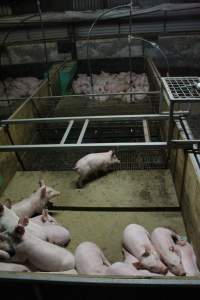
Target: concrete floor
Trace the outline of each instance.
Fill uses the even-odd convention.
[[[104,252],[106,256],[111,262],[115,262],[121,260],[121,239],[123,231],[128,224],[135,223],[140,224],[147,228],[150,231],[159,226],[171,226],[181,234],[185,235],[183,222],[180,212],[116,212],[105,211],[107,212],[71,211],[67,211],[63,212],[56,212],[55,216],[58,221],[66,226],[71,231],[72,239],[68,247],[73,253],[79,243],[87,240],[95,242]]]
[[[69,250],[74,251],[78,244],[86,240],[96,242],[104,251],[109,260],[113,262],[121,259],[121,240],[122,232],[126,225],[133,223],[137,223],[143,225],[150,231],[159,226],[169,226],[175,229],[179,233],[185,235],[183,220],[180,212],[176,211],[169,211],[169,207],[178,207],[178,204],[170,172],[167,170],[138,170],[134,171],[115,171],[88,184],[82,189],[77,189],[75,185],[77,179],[77,175],[74,171],[51,172],[17,172],[5,191],[0,200],[9,198],[14,202],[16,202],[32,193],[37,187],[38,180],[43,178],[47,184],[62,192],[62,195],[55,199],[53,207],[51,211],[59,222],[69,228],[72,236],[72,240],[68,246]],[[159,207],[161,211],[155,211]]]
[[[24,172],[17,172],[16,174],[10,182],[1,199],[10,198],[14,203],[29,195],[35,190],[37,189],[39,179],[44,179],[47,185],[51,186],[61,192],[61,196],[55,199],[54,206],[62,206],[64,209],[70,206],[83,207],[167,207],[178,207],[178,202],[170,171],[162,169],[164,170],[138,170],[130,171],[124,170],[112,172],[85,185],[85,187],[81,189],[76,189],[76,183],[78,176],[75,171],[44,172],[40,171]]]

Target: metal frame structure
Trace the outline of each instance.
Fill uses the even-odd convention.
[[[7,128],[12,125],[20,125],[24,124],[26,125],[48,123],[48,124],[63,123],[67,123],[66,129],[62,138],[59,144],[44,144],[22,145],[4,145],[0,146],[0,152],[4,152],[28,150],[59,150],[64,151],[68,149],[93,148],[103,149],[107,149],[114,148],[118,150],[121,149],[162,149],[181,148],[189,150],[194,150],[193,145],[196,145],[195,151],[198,151],[200,148],[200,140],[177,140],[169,139],[163,143],[163,141],[157,142],[151,142],[151,138],[148,127],[148,120],[168,121],[171,114],[163,113],[161,114],[131,115],[97,116],[66,117],[48,118],[19,119],[0,120],[0,126]],[[145,142],[137,142],[111,143],[113,142],[105,143],[84,143],[83,140],[86,133],[89,122],[94,122],[97,121],[107,122],[120,121],[141,121],[143,125],[144,136],[145,138]],[[80,122],[84,122],[78,138],[76,143],[66,143],[69,134],[75,122]],[[174,113],[172,120],[178,120],[187,114],[184,112],[180,112],[178,113]],[[171,126],[170,129],[170,136],[171,134]]]
[[[174,103],[185,103],[200,102],[200,97],[197,99],[188,99],[180,100],[171,98],[165,82],[165,78],[161,79],[162,85],[160,92],[152,92],[144,93],[151,95],[160,94],[160,114],[126,115],[102,116],[68,117],[54,118],[13,119],[3,120],[0,121],[0,127],[4,127],[6,131],[10,126],[17,125],[23,125],[41,124],[46,123],[50,124],[57,123],[66,123],[66,129],[59,143],[57,144],[21,145],[0,145],[0,152],[11,152],[39,150],[56,150],[65,151],[70,149],[77,150],[82,148],[87,149],[95,148],[102,149],[116,148],[117,150],[126,149],[161,149],[170,151],[173,148],[179,148],[188,150],[192,150],[193,153],[197,153],[200,149],[200,140],[191,139],[186,125],[184,129],[187,134],[187,140],[173,140],[173,127],[174,122],[181,120],[189,113],[186,111],[178,111],[174,112]],[[191,279],[141,278],[120,278],[76,276],[69,276],[54,274],[33,274],[31,273],[14,275],[11,273],[8,274],[4,272],[0,274],[0,282],[8,281],[11,283],[14,281],[22,283],[30,282],[35,284],[36,293],[38,299],[42,299],[39,288],[39,283],[57,284],[74,285],[76,290],[77,284],[84,286],[112,286],[116,287],[116,285],[132,287],[156,287],[160,286],[165,287],[193,287],[199,287],[200,283],[199,279]],[[100,121],[104,122],[115,121],[138,121],[142,122],[144,134],[145,142],[139,143],[130,142],[126,143],[84,143],[84,137],[90,122]],[[149,120],[168,121],[169,119],[168,137],[167,141],[152,142],[149,126]],[[68,135],[76,122],[84,122],[76,143],[72,144],[67,143]],[[170,100],[170,112],[162,112],[162,103],[164,98],[163,91],[167,92]],[[69,97],[78,97],[81,95],[71,95],[69,96],[57,96],[31,97],[30,102],[36,99],[49,100],[61,99]],[[100,94],[91,93],[85,97],[105,95],[118,95],[122,96],[126,94],[142,94],[140,93]]]
[[[131,82],[132,84],[132,65],[133,67],[132,60],[132,41],[135,40],[139,40],[148,44],[152,47],[159,51],[165,61],[167,70],[165,75],[169,76],[169,63],[166,55],[165,54],[155,42],[148,41],[147,39],[132,35],[132,20],[134,13],[134,1],[130,0],[130,4],[120,5],[112,8],[105,11],[96,17],[96,18],[92,24],[88,32],[87,41],[86,57],[88,64],[88,69],[90,78],[91,88],[91,94],[94,94],[94,82],[93,78],[92,71],[91,61],[89,56],[90,38],[91,33],[95,26],[98,21],[105,15],[115,10],[122,8],[129,8],[129,26],[128,43],[129,61],[130,77],[130,81],[129,85],[130,89],[132,87]],[[131,103],[132,101],[132,93],[130,93]]]
[[[184,141],[172,140],[173,134],[174,120],[177,120],[184,116],[183,112],[176,112],[174,115],[174,104],[182,102],[195,102],[200,100],[200,95],[197,99],[194,97],[181,99],[177,98],[173,98],[170,91],[170,87],[167,81],[172,77],[165,77],[161,79],[160,105],[159,110],[160,114],[148,115],[134,115],[97,116],[54,118],[44,118],[24,119],[0,120],[0,126],[5,126],[8,130],[10,125],[24,124],[51,123],[58,123],[62,122],[67,123],[66,129],[62,138],[59,144],[22,145],[6,145],[0,146],[0,152],[11,151],[31,150],[36,149],[40,150],[44,149],[53,150],[57,149],[61,150],[72,149],[80,149],[81,147],[88,148],[110,148],[110,147],[118,149],[124,148],[139,149],[151,148],[152,149],[157,148],[168,149],[168,160],[169,158],[171,148],[181,148],[198,151],[200,147],[200,140],[196,140],[192,139]],[[88,128],[89,122],[96,121],[132,121],[135,120],[142,120],[145,142],[139,143],[127,142],[129,143],[84,143],[84,136]],[[160,49],[158,45],[142,38],[132,35],[132,18],[134,13],[133,0],[130,0],[130,3],[126,5],[121,5],[107,10],[99,15],[92,24],[88,32],[87,55],[88,66],[91,80],[91,85],[92,93],[84,96],[92,97],[104,95],[112,96],[117,95],[123,96],[123,95],[128,94],[132,97],[133,94],[142,94],[141,92],[137,93],[138,92],[103,94],[95,94],[93,88],[93,81],[91,65],[89,55],[90,35],[96,23],[103,16],[111,11],[124,7],[128,7],[130,9],[129,20],[129,33],[128,37],[129,55],[130,79],[130,84],[131,86],[132,72],[132,63],[131,42],[135,39],[139,39],[149,44],[159,50],[165,60],[167,67],[167,75],[169,75],[169,64],[164,52]],[[153,142],[152,143],[148,124],[148,120],[169,120],[168,136],[167,141]],[[85,121],[79,135],[77,142],[78,143],[72,144],[67,143],[67,139],[74,124],[76,121]],[[162,112],[162,103],[164,98],[163,89],[168,94],[170,101],[170,113],[166,114]],[[46,97],[40,97],[40,99],[54,99],[65,98],[62,96],[50,96]],[[38,10],[41,17],[40,2],[41,1],[37,0]],[[45,36],[42,21],[40,17],[42,33],[43,31],[43,39]],[[156,94],[160,93],[156,91],[145,93],[146,94]],[[74,95],[71,97],[78,97],[81,95]],[[30,101],[33,101],[36,98],[32,97]],[[44,51],[45,49],[45,43],[44,45]]]
[[[191,105],[193,103],[200,103],[200,91],[196,88],[196,84],[200,81],[198,77],[161,77],[161,100],[160,105],[162,109],[162,102],[164,97],[162,92],[165,91],[168,97],[169,101],[169,120],[168,135],[167,140],[168,144],[172,143],[174,124],[174,116],[175,104],[180,104],[187,103]],[[188,132],[187,126],[184,126],[184,131],[185,131],[188,138],[185,144],[187,143],[192,145],[191,151],[193,149],[195,153],[199,151],[200,140],[194,140],[190,139],[190,132]],[[170,148],[168,151],[168,156],[167,161],[170,157]],[[183,126],[183,122],[181,122],[181,126]],[[181,121],[181,115],[180,118]]]

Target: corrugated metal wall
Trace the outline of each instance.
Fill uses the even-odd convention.
[[[41,4],[41,8],[43,12],[52,11],[58,12],[70,10],[82,11],[89,10],[102,9],[111,8],[119,5],[128,4],[131,0],[57,0],[59,1],[51,0],[40,0]],[[11,7],[14,15],[29,13],[36,13],[37,9],[36,0],[15,0],[10,2]],[[185,0],[134,0],[134,5],[143,8],[151,7],[157,5],[165,3],[189,3],[194,2],[198,3],[198,0],[191,0],[193,1]],[[9,2],[5,0],[0,0],[1,5],[7,3]]]
[[[80,10],[97,9],[103,9],[104,7],[105,1],[99,0],[74,0],[73,3],[73,10]]]
[[[0,17],[4,16],[8,16],[12,15],[12,11],[10,6],[5,4],[1,4],[0,2]]]
[[[129,0],[74,0],[73,3],[73,10],[86,10],[98,9],[111,8],[120,5],[127,4],[131,1]]]

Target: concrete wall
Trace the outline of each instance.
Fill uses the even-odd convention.
[[[186,36],[160,36],[157,41],[162,50],[166,53],[171,66],[177,68],[182,67],[187,68],[199,68],[200,62],[200,35],[190,35]],[[8,46],[8,54],[3,56],[2,64],[18,64],[29,63],[44,62],[44,47],[43,43],[32,43],[30,44],[23,44]],[[107,58],[128,57],[129,53],[127,38],[110,38],[108,39],[97,39],[90,42],[90,58]],[[70,58],[72,53],[59,53],[56,42],[47,42],[48,54],[48,62],[57,61],[61,61],[65,58]],[[148,45],[149,46],[145,46],[145,53],[151,57],[156,58],[158,66],[165,67],[165,62],[159,52]],[[86,59],[86,52],[87,40],[80,40],[76,42],[78,59]],[[132,55],[137,57],[142,55],[143,51],[143,46],[141,41],[134,41],[132,48]]]
[[[7,49],[7,53],[4,52],[4,54],[2,57],[2,63],[3,65],[16,64],[37,63],[45,63],[44,44],[42,43],[31,43],[29,44],[23,44],[8,46]],[[59,53],[57,47],[57,43],[55,42],[48,42],[47,45],[47,50],[48,62],[61,61],[65,59],[66,58],[71,58],[70,53]]]

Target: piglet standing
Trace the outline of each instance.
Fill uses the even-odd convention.
[[[187,276],[191,276],[200,275],[200,274],[199,270],[197,266],[196,257],[192,246],[187,242],[184,246],[178,245],[176,245],[176,248],[178,248],[181,254],[181,258],[182,264]]]
[[[83,242],[76,248],[75,255],[76,268],[79,274],[94,275],[103,275],[106,273],[106,269],[111,265],[104,255],[102,251],[95,243],[89,242]]]
[[[154,246],[162,259],[168,267],[171,272],[176,275],[181,276],[185,275],[185,271],[183,267],[183,265],[181,261],[181,255],[180,251],[176,246],[176,244],[180,244],[182,246],[186,243],[185,241],[181,241],[181,239],[179,235],[178,235],[173,231],[167,228],[159,227],[152,232],[151,239]]]
[[[162,263],[158,254],[155,249],[150,240],[150,236],[146,229],[140,225],[136,224],[129,224],[125,229],[123,233],[122,244],[123,242],[123,247],[131,254],[137,258],[140,261],[132,264],[138,269],[146,269],[150,271],[150,272],[157,273],[166,274],[167,272],[167,267]]]
[[[41,214],[43,209],[47,205],[48,201],[55,197],[56,196],[60,195],[60,192],[57,191],[50,187],[46,186],[43,180],[39,181],[40,186],[38,190],[31,195],[30,197],[26,198],[19,202],[13,205],[12,208],[19,217],[31,217],[35,214]]]
[[[80,177],[79,178],[77,185],[78,187],[82,187],[85,180],[86,180],[90,177],[89,176],[93,175],[97,176],[99,171],[107,172],[114,164],[118,164],[121,162],[120,161],[115,154],[114,151],[111,150],[107,152],[97,153],[92,153],[85,156],[78,161],[75,166],[74,170],[76,170]]]

